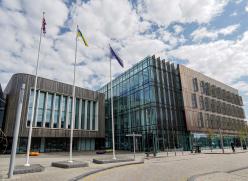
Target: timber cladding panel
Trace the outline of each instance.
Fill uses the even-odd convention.
[[[13,133],[16,115],[17,106],[19,95],[20,88],[23,83],[26,85],[25,89],[21,120],[19,134],[20,137],[27,137],[28,135],[29,128],[26,127],[26,122],[27,118],[30,90],[34,87],[35,76],[27,74],[14,74],[6,87],[4,92],[7,96],[7,101],[5,121],[5,126],[4,131],[6,135],[12,137]],[[105,121],[104,98],[104,94],[97,92],[77,87],[75,92],[76,98],[79,98],[87,100],[98,101],[98,131],[78,130],[74,130],[74,137],[95,138],[104,138],[105,134]],[[45,91],[51,93],[56,93],[67,96],[72,96],[72,85],[67,84],[39,77],[37,83],[37,90]],[[70,137],[70,129],[56,128],[33,128],[32,137]]]
[[[224,133],[229,134],[237,134],[244,124],[244,120],[245,116],[242,114],[243,110],[243,106],[242,99],[238,94],[238,90],[231,87],[218,81],[204,75],[203,74],[186,67],[182,65],[179,65],[179,69],[182,89],[183,98],[187,128],[189,131],[198,132],[206,132],[210,129],[218,133],[219,128],[223,130]],[[226,105],[230,106],[230,111],[234,113],[230,115],[228,111],[224,113],[222,111],[222,105]],[[209,84],[210,95],[205,93],[205,83]],[[206,99],[209,100],[210,108],[211,110],[206,110],[205,106],[206,102],[204,102]],[[229,100],[222,99],[222,94],[223,92],[231,97]],[[213,102],[217,104],[220,111],[218,113],[216,106],[211,108]],[[197,105],[194,108],[193,103],[194,101],[192,100],[195,95]],[[194,90],[194,78],[197,83],[197,89],[199,90]],[[241,114],[236,114],[237,111],[241,111]],[[202,97],[204,101],[200,101],[200,97]],[[217,88],[218,90],[218,96],[217,93]],[[226,122],[228,122],[226,127]],[[230,124],[228,123],[233,122]]]

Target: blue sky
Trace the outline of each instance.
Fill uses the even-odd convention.
[[[15,73],[21,72],[33,74],[36,60],[42,12],[46,11],[47,33],[42,39],[39,75],[43,77],[68,83],[72,83],[75,40],[75,31],[77,23],[89,43],[89,48],[84,47],[83,44],[79,44],[77,74],[76,85],[92,89],[97,89],[108,82],[108,51],[107,46],[109,42],[116,49],[125,62],[124,70],[116,62],[114,66],[114,75],[121,73],[148,55],[155,55],[187,66],[225,83],[239,90],[244,99],[246,115],[248,115],[248,23],[248,0],[242,0],[137,0],[133,1],[123,0],[92,0],[82,1],[76,0],[72,1],[68,0],[35,0],[0,0],[0,83],[5,87],[11,76]]]

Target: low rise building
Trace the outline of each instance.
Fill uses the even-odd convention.
[[[70,131],[72,116],[72,85],[67,84],[39,77],[38,79],[35,105],[35,109],[33,125],[32,141],[31,150],[36,150],[41,152],[58,151],[64,151],[69,150],[69,145]],[[75,125],[73,144],[73,150],[94,150],[97,148],[104,138],[105,134],[104,105],[104,95],[98,92],[76,87]],[[7,85],[4,92],[6,96],[6,101],[4,125],[4,132],[7,136],[10,143],[12,139],[14,127],[20,88],[22,84],[26,85],[23,104],[19,134],[18,151],[21,152],[26,151],[29,128],[33,103],[34,85],[35,76],[26,74],[14,74]]]

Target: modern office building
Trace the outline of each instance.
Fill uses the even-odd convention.
[[[238,90],[231,87],[213,79],[193,70],[182,65],[179,65],[179,71],[181,79],[181,84],[184,104],[185,118],[187,129],[196,139],[201,145],[208,145],[207,137],[213,133],[217,134],[213,140],[212,146],[216,146],[220,145],[220,135],[223,135],[224,139],[224,146],[230,146],[230,142],[235,142],[235,138],[246,125],[244,120],[245,118],[243,107],[242,97],[239,95]]]
[[[125,136],[133,132],[142,134],[142,137],[138,138],[137,144],[137,148],[142,151],[146,151],[151,145],[158,150],[162,150],[171,149],[177,147],[188,149],[188,133],[186,126],[179,72],[178,68],[174,64],[156,59],[155,56],[148,57],[144,59],[122,74],[113,80],[114,113],[116,144],[117,149],[132,149],[132,138]],[[110,99],[110,84],[108,84],[99,90],[105,94],[106,146],[110,148],[112,143],[111,128],[111,116],[109,107]]]
[[[34,117],[31,149],[43,152],[69,150],[69,145],[70,129],[72,117],[72,85],[67,84],[39,77],[37,84],[37,95],[35,103],[35,112]],[[97,92],[77,87],[76,88],[75,125],[74,133],[73,148],[75,150],[94,150],[99,147],[105,135],[104,104],[104,94]],[[20,88],[23,83],[26,85],[23,104],[19,134],[18,151],[21,152],[25,151],[27,146],[27,140],[33,102],[33,91],[35,78],[33,75],[23,74],[15,74],[12,77],[4,91],[6,98],[5,116],[4,123],[5,121],[4,132],[8,137],[10,144],[12,139],[18,100]]]
[[[214,130],[212,131],[218,132],[220,128],[222,132],[226,134],[237,134],[240,129],[245,125],[244,119],[245,117],[243,107],[242,97],[238,95],[238,90],[235,89],[222,83],[193,70],[182,65],[179,65],[179,69],[181,78],[181,82],[182,88],[187,129],[192,132],[207,132],[209,128]]]
[[[135,132],[143,135],[137,141],[138,150],[145,151],[152,145],[157,150],[175,149],[174,148],[187,150],[191,148],[195,137],[201,137],[206,140],[208,132],[212,132],[217,135],[221,130],[222,137],[230,135],[235,137],[244,124],[245,115],[242,106],[242,99],[239,95],[237,90],[182,65],[177,65],[153,56],[148,56],[125,72],[113,80],[114,115],[116,148],[119,149],[132,149],[132,138],[125,135]],[[111,147],[112,142],[111,127],[110,100],[110,83],[98,90],[105,94],[105,109],[106,147]]]

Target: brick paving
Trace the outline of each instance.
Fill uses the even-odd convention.
[[[99,180],[103,181],[120,180],[125,181],[150,180],[186,181],[191,176],[209,172],[218,171],[222,172],[243,167],[248,166],[248,152],[242,153],[232,154],[192,154],[189,152],[183,152],[178,151],[175,157],[174,152],[169,152],[168,158],[166,152],[159,153],[156,158],[151,157],[145,160],[145,164],[131,165],[123,167],[115,168],[91,175],[85,178],[84,180],[96,181]],[[80,161],[89,161],[89,167],[68,169],[64,169],[53,167],[51,167],[51,162],[56,161],[68,160],[68,153],[56,153],[42,154],[38,157],[31,157],[31,164],[40,164],[44,166],[45,172],[14,175],[11,179],[7,179],[7,175],[9,160],[9,155],[0,155],[0,180],[18,180],[33,181],[57,180],[61,181],[66,180],[70,180],[82,174],[103,168],[110,167],[119,163],[107,164],[96,164],[92,163],[92,159],[98,157],[106,157],[106,155],[97,155],[93,152],[78,152],[74,154],[73,159]],[[18,166],[25,163],[25,155],[17,155],[16,161]],[[231,174],[242,177],[248,176],[248,170],[241,170]],[[118,155],[132,157],[131,152],[119,152]],[[138,153],[136,158],[141,159],[144,155],[144,153]],[[221,152],[221,150],[215,150],[216,153]],[[241,150],[237,150],[237,152],[244,152]],[[111,153],[107,155],[111,158]],[[231,150],[225,150],[228,152]]]
[[[238,171],[231,173],[225,173],[231,170],[240,168],[248,166],[248,152],[244,152],[241,150],[237,151],[243,153],[229,154],[202,154],[188,155],[173,157],[165,157],[148,160],[142,165],[132,165],[119,168],[115,168],[107,171],[95,174],[84,179],[84,181],[116,181],[114,180],[123,181],[135,181],[139,180],[152,181],[187,181],[190,177],[194,175],[198,175],[206,173],[218,171],[218,174],[210,174],[203,177],[199,180],[194,180],[197,181],[247,181],[248,170]]]

